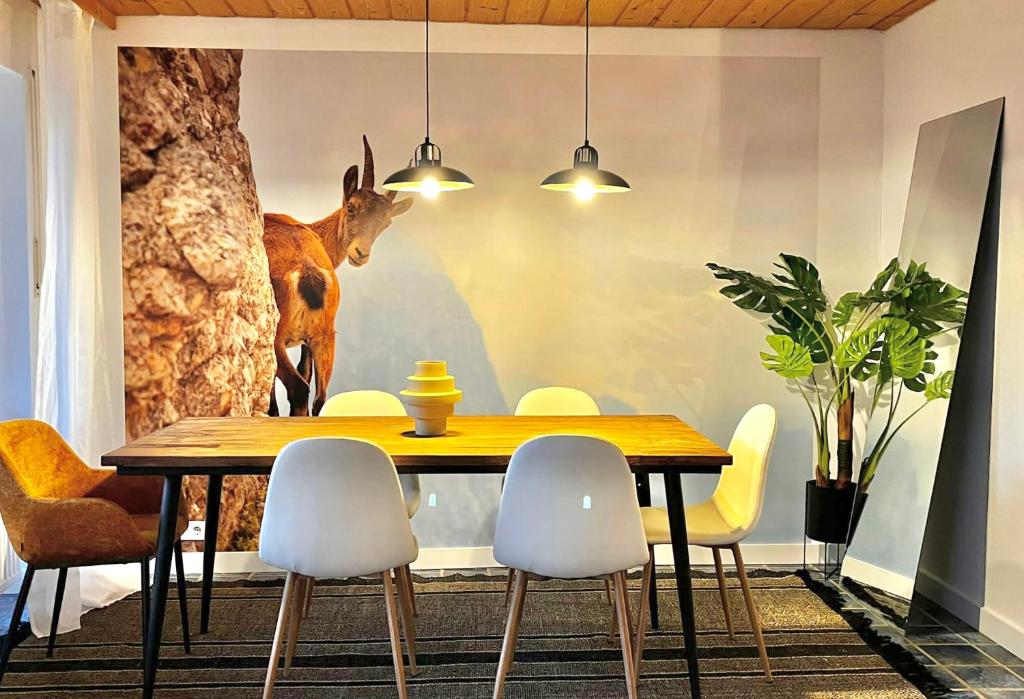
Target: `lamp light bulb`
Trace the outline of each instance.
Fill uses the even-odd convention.
[[[438,181],[433,177],[427,177],[422,180],[420,188],[420,192],[425,198],[432,199],[437,197],[441,190]]]
[[[573,191],[578,200],[583,201],[589,201],[595,194],[595,188],[593,183],[587,178],[582,177],[577,179]]]

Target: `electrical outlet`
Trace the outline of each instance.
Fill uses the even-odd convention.
[[[582,510],[590,510],[592,507],[592,501],[590,495],[584,495],[582,502]]]
[[[205,537],[205,521],[200,520],[198,521],[190,521],[188,527],[181,536],[181,541],[204,541]]]
[[[428,507],[432,508],[436,508],[437,504],[437,498],[436,493],[430,493],[428,497]]]

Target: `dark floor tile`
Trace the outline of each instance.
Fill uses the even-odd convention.
[[[967,641],[960,635],[943,628],[937,627],[926,630],[918,629],[908,630],[905,635],[909,640],[920,645],[950,644],[959,645],[966,645]]]
[[[950,690],[963,689],[967,688],[966,684],[956,675],[950,670],[942,666],[928,664],[927,669],[937,680],[943,684]]]
[[[1003,667],[995,666],[951,666],[950,669],[972,688],[982,690],[996,688],[1003,688],[1024,689],[1024,680]]]
[[[985,689],[980,691],[981,696],[987,699],[1024,699],[1024,690],[1019,689],[1015,690],[1011,689]]]
[[[919,647],[928,655],[935,659],[938,664],[949,666],[993,666],[997,663],[991,658],[969,645],[936,645],[920,643]]]
[[[978,648],[995,659],[997,662],[1010,667],[1024,667],[1024,661],[1007,650],[996,644],[989,645],[985,644],[978,644]]]
[[[961,631],[959,630],[953,629],[971,643],[976,645],[989,644],[995,644],[995,642],[980,632],[976,630]]]

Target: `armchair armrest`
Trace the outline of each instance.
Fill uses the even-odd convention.
[[[158,476],[117,476],[115,469],[91,469],[95,471],[106,472],[110,474],[90,490],[82,495],[86,498],[101,498],[119,504],[128,514],[155,514],[161,511],[163,484],[164,479]]]

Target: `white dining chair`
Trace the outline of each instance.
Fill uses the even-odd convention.
[[[589,394],[576,388],[554,386],[534,389],[521,396],[513,413],[517,416],[593,416],[601,414],[597,403]],[[507,577],[505,595],[505,605],[508,606],[511,596],[515,570],[509,569]],[[612,606],[613,602],[610,582],[606,581],[605,590],[607,603]]]
[[[728,449],[733,458],[733,465],[724,467],[717,486],[711,498],[699,504],[685,508],[688,544],[706,547],[712,550],[729,638],[735,638],[721,553],[726,548],[732,551],[752,630],[765,676],[770,681],[772,676],[759,618],[740,550],[740,543],[756,529],[763,509],[767,470],[776,434],[776,412],[772,406],[761,404],[750,409],[737,426]],[[653,552],[654,545],[671,543],[667,508],[646,507],[641,509],[647,544]],[[644,568],[640,609],[635,642],[635,666],[638,674],[642,655],[651,588],[657,585],[651,563]]]
[[[414,621],[406,590],[408,582],[400,571],[418,556],[393,460],[379,446],[365,441],[340,437],[303,439],[286,445],[275,460],[269,483],[260,536],[259,557],[264,562],[287,572],[264,690],[264,699],[271,697],[286,634],[284,671],[290,670],[298,639],[307,585],[317,578],[344,578],[380,575],[383,581],[385,606],[399,698],[407,698],[399,623],[400,618],[409,657],[410,672],[416,673]],[[396,607],[395,584],[399,593]]]
[[[594,399],[587,393],[579,389],[564,387],[543,387],[530,391],[521,397],[515,409],[515,415],[538,416],[577,416],[600,415],[600,411]]]
[[[598,438],[572,435],[551,435],[534,438],[517,448],[510,461],[498,513],[493,550],[496,561],[516,571],[514,595],[510,606],[493,697],[501,698],[505,677],[512,664],[529,578],[596,579],[615,580],[615,613],[621,628],[631,629],[625,580],[626,570],[647,564],[648,554],[633,476],[622,452],[614,444]],[[620,634],[628,695],[632,699],[638,695],[631,632]]]
[[[407,415],[404,405],[399,398],[388,392],[376,390],[355,390],[335,394],[328,399],[321,410],[319,416],[350,417],[403,417]],[[399,479],[408,516],[410,520],[418,511],[421,501],[421,482],[418,474],[400,474]],[[407,566],[401,571],[408,584],[408,590],[414,616],[418,616],[411,569]],[[307,598],[304,608],[304,614],[308,615],[313,596],[313,584],[307,587]]]

